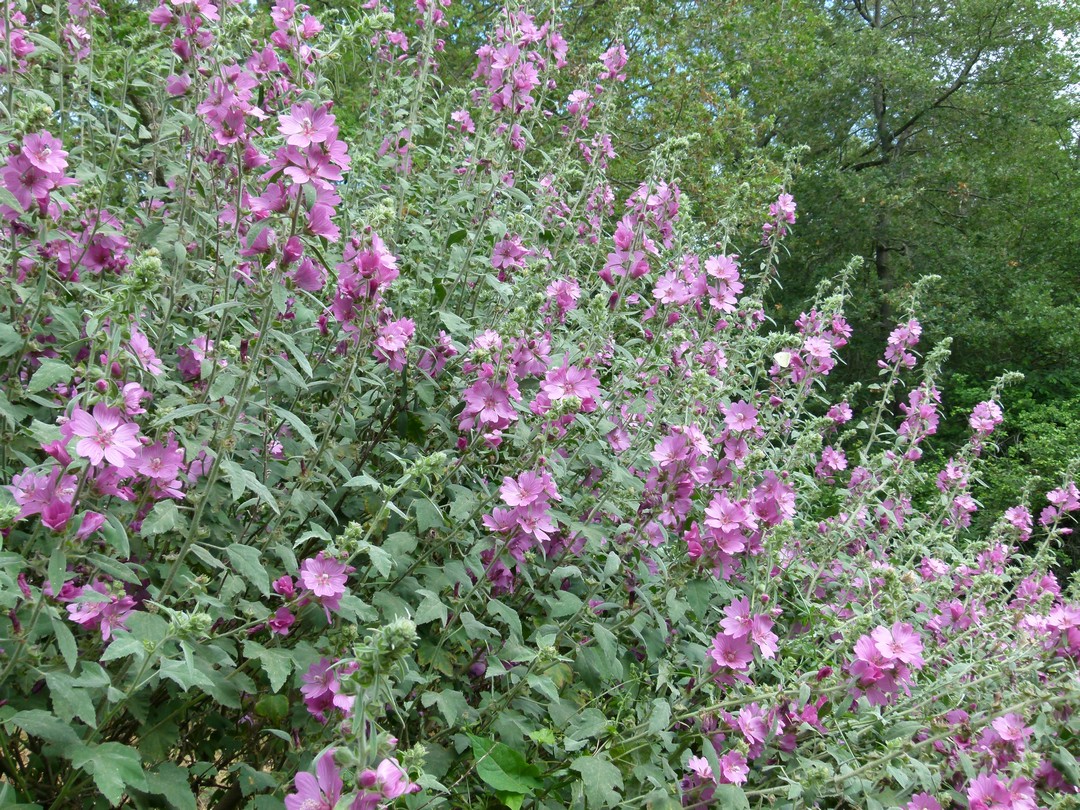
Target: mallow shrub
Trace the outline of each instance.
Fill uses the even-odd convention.
[[[1080,605],[1046,567],[1080,502],[1071,470],[1040,504],[1024,495],[982,535],[968,531],[1008,377],[990,384],[968,420],[970,436],[942,468],[919,460],[940,425],[938,374],[947,346],[925,347],[917,314],[922,284],[887,342],[865,413],[827,385],[851,332],[843,316],[854,266],[823,288],[793,324],[767,317],[798,203],[782,189],[732,224],[697,219],[677,183],[681,141],[660,145],[633,188],[614,187],[606,173],[617,147],[612,109],[630,56],[616,34],[605,52],[572,54],[556,17],[510,5],[497,16],[466,88],[442,85],[438,64],[450,0],[420,0],[400,22],[376,3],[323,22],[293,0],[277,0],[268,12],[251,4],[167,0],[138,18],[128,41],[112,41],[95,0],[49,6],[3,0],[0,462],[5,480],[0,557],[0,804],[25,807],[254,808],[960,807],[976,810],[1076,806]],[[356,138],[342,140],[331,80],[370,81]],[[361,48],[371,69],[361,77],[335,70],[341,48]]]

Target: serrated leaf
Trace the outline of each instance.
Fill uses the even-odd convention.
[[[174,501],[170,500],[162,500],[157,503],[143,521],[140,532],[143,537],[150,537],[170,531],[177,527],[179,520],[179,511]]]
[[[515,610],[496,599],[491,599],[488,603],[487,608],[488,614],[495,618],[501,619],[511,630],[512,640],[518,641],[522,641],[522,630],[520,618]]]
[[[716,785],[713,799],[715,807],[730,808],[733,810],[749,810],[750,807],[749,802],[741,786],[730,784],[724,784],[722,785]]]
[[[246,488],[256,495],[261,501],[272,509],[276,514],[281,514],[276,499],[266,485],[251,471],[230,460],[226,459],[221,462],[221,467],[230,483],[234,500],[238,500]]]
[[[177,810],[197,810],[197,803],[192,791],[187,769],[183,767],[170,762],[160,764],[155,772],[146,774],[147,792],[164,796],[167,802]]]
[[[440,311],[439,314],[440,319],[447,329],[452,335],[468,335],[471,330],[467,322],[457,315],[447,311]]]
[[[139,754],[134,748],[115,742],[107,742],[97,746],[84,747],[72,757],[72,765],[91,773],[98,788],[113,806],[117,806],[124,797],[128,787],[146,791],[148,785]]]
[[[64,721],[70,723],[73,718],[77,717],[92,728],[96,727],[96,714],[93,703],[87,690],[78,686],[75,679],[66,673],[58,672],[48,672],[45,676],[55,714]]]
[[[444,690],[440,692],[425,692],[421,701],[426,708],[436,704],[440,712],[447,721],[448,726],[453,727],[457,724],[458,719],[469,711],[469,707],[463,694],[455,690]]]
[[[74,377],[74,371],[68,364],[54,360],[45,360],[32,377],[27,387],[27,393],[37,393],[45,390],[61,382],[68,382]]]
[[[293,669],[293,657],[288,651],[264,647],[255,642],[249,640],[244,643],[244,653],[247,657],[258,659],[262,665],[269,679],[272,691],[276,693],[281,690],[291,674]]]
[[[614,807],[622,800],[619,792],[623,787],[622,776],[618,768],[609,761],[599,756],[580,756],[571,765],[571,769],[581,774],[587,804],[588,808],[601,808]]]
[[[261,561],[258,549],[238,543],[233,543],[224,550],[238,573],[255,586],[265,596],[269,596],[271,591],[269,575]]]
[[[901,721],[892,726],[883,736],[886,741],[901,738],[910,738],[921,729],[924,728],[924,724],[916,721]]]
[[[47,742],[57,746],[62,750],[72,750],[78,748],[82,744],[78,736],[68,723],[64,722],[49,712],[41,709],[19,711],[5,722],[15,725],[27,734],[38,737]]]
[[[74,670],[78,659],[78,649],[76,640],[70,628],[59,617],[51,617],[50,621],[56,641],[69,672]]]
[[[497,791],[528,795],[542,786],[536,766],[527,763],[523,755],[502,743],[483,738],[470,734],[473,755],[476,761],[477,775],[490,787]]]
[[[290,425],[291,428],[313,449],[317,449],[318,443],[314,434],[308,426],[302,419],[292,412],[277,406],[273,407],[274,412]]]
[[[436,593],[422,589],[417,592],[424,597],[414,614],[413,621],[418,625],[422,625],[438,619],[445,625],[448,618],[448,609]]]
[[[413,501],[413,508],[416,518],[418,530],[422,533],[434,528],[441,528],[446,527],[439,508],[425,498],[421,497]]]
[[[385,550],[377,546],[372,545],[368,545],[365,549],[373,566],[384,579],[389,576],[394,567],[394,558]]]

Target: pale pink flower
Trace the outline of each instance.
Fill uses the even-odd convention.
[[[121,411],[99,402],[94,407],[92,414],[78,407],[74,411],[68,424],[74,436],[83,437],[76,446],[76,453],[80,456],[89,458],[91,465],[95,467],[100,466],[103,460],[117,467],[125,467],[129,459],[135,458],[141,446],[138,437],[139,429],[138,425],[125,422]]]

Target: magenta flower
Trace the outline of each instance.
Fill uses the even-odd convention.
[[[744,637],[736,639],[721,633],[714,638],[712,647],[707,651],[717,667],[728,668],[734,670],[746,670],[753,658],[753,651],[748,639]]]
[[[68,165],[66,160],[67,152],[62,149],[62,143],[45,130],[39,133],[27,135],[23,141],[22,152],[31,165],[44,172],[51,175],[62,175]]]
[[[76,453],[80,456],[89,458],[91,465],[95,467],[100,466],[103,460],[116,467],[122,468],[126,466],[129,459],[135,458],[141,446],[138,437],[139,427],[135,424],[124,422],[122,413],[119,409],[107,407],[104,403],[99,402],[94,407],[92,415],[81,408],[76,407],[69,422],[73,435],[83,438],[76,446]]]
[[[382,325],[375,340],[375,347],[373,354],[377,361],[386,362],[389,369],[393,371],[400,371],[405,367],[406,357],[406,348],[410,342],[415,331],[415,324],[413,320],[408,318],[402,318]]]
[[[354,696],[341,694],[341,684],[338,675],[349,675],[359,667],[355,662],[350,664],[334,663],[326,658],[322,658],[317,662],[312,664],[302,677],[304,684],[301,689],[308,712],[325,724],[327,720],[326,711],[336,709],[347,716],[351,714],[355,700]]]
[[[273,618],[268,621],[268,625],[272,632],[279,635],[286,636],[289,634],[291,627],[295,622],[296,618],[286,607],[282,606],[277,609]]]
[[[105,584],[98,582],[81,591],[83,595],[88,591],[98,594],[93,601],[85,601],[69,604],[67,608],[70,620],[89,629],[100,629],[103,641],[110,640],[115,629],[125,629],[125,622],[135,606],[135,600],[128,595],[120,596],[110,593]]]
[[[339,768],[334,761],[334,749],[329,749],[316,761],[316,776],[306,772],[297,773],[294,780],[296,791],[284,797],[287,810],[334,810],[341,796],[343,784]]]

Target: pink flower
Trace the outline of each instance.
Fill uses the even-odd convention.
[[[1014,713],[1010,713],[994,720],[991,724],[1002,740],[1009,742],[1023,742],[1030,738],[1034,732],[1033,728],[1026,726],[1026,722],[1022,716]]]
[[[337,709],[346,715],[351,713],[355,698],[350,695],[341,694],[341,685],[337,673],[348,674],[355,670],[357,665],[336,665],[327,658],[322,658],[317,662],[313,663],[302,677],[304,684],[301,689],[308,712],[325,724],[327,719],[325,711]]]
[[[127,349],[135,358],[141,367],[155,377],[160,376],[163,372],[162,362],[156,355],[147,338],[136,326],[132,325],[130,339]]]
[[[758,411],[751,405],[745,402],[739,401],[732,404],[724,409],[725,417],[725,424],[730,431],[741,432],[751,430],[757,426],[757,419]]]
[[[921,656],[922,648],[922,641],[910,624],[902,623],[894,623],[891,629],[880,627],[876,628],[871,632],[871,636],[879,653],[887,660],[896,660],[920,669],[924,663]]]
[[[977,777],[970,783],[967,793],[969,805],[969,810],[1011,810],[1013,806],[1009,788],[993,774],[988,775],[984,774]]]
[[[68,153],[62,149],[63,144],[46,130],[38,133],[27,135],[23,141],[22,152],[30,164],[49,175],[62,175],[67,167],[66,157]]]
[[[753,651],[748,639],[744,638],[736,639],[720,632],[714,639],[712,646],[708,652],[717,667],[724,667],[735,670],[746,670],[753,658]]]
[[[295,623],[296,617],[285,607],[283,606],[278,608],[273,618],[267,622],[272,632],[279,635],[286,636],[289,634],[291,626]]]
[[[85,595],[87,591],[97,594],[93,599],[67,605],[70,620],[89,629],[100,629],[103,641],[109,641],[114,629],[125,629],[125,622],[135,606],[135,600],[129,596],[120,596],[110,593],[105,584],[97,582],[82,591]]]
[[[178,477],[184,461],[184,451],[172,439],[167,447],[159,442],[141,448],[136,460],[132,465],[138,473],[146,477],[170,482]]]
[[[934,797],[927,793],[920,793],[913,796],[910,802],[904,806],[903,810],[942,810],[941,804]]]
[[[406,357],[405,350],[412,338],[415,331],[415,322],[407,317],[387,323],[380,327],[378,335],[375,340],[375,349],[373,353],[376,359],[387,364],[389,369],[393,371],[400,371],[405,367]]]
[[[167,77],[165,86],[168,93],[173,96],[177,97],[185,95],[191,83],[191,77],[185,72],[179,75],[172,74]]]
[[[410,782],[405,772],[395,758],[385,758],[379,764],[375,772],[375,785],[386,799],[393,799],[410,793],[419,792],[420,785]]]
[[[123,415],[119,409],[110,408],[100,401],[94,407],[92,415],[81,408],[76,407],[68,424],[74,436],[83,437],[76,446],[76,453],[80,456],[89,458],[91,465],[95,467],[100,466],[103,460],[119,468],[126,467],[128,459],[135,458],[141,446],[138,438],[139,426],[123,421]]]
[[[316,776],[303,772],[296,774],[294,781],[296,791],[285,797],[286,810],[334,810],[341,796],[343,784],[339,769],[333,760],[334,749],[329,749],[319,759],[316,764]]]
[[[1003,420],[1002,410],[995,401],[983,401],[976,405],[969,418],[969,424],[973,431],[981,435],[989,435]]]
[[[721,758],[719,763],[721,767],[722,783],[735,784],[742,784],[747,781],[749,770],[746,758],[742,753],[736,750],[730,751]]]
[[[334,126],[335,118],[324,105],[316,110],[309,101],[293,107],[289,114],[279,115],[279,132],[286,137],[286,144],[304,149],[314,143],[320,143],[337,138],[338,129]]]
[[[702,780],[714,780],[714,776],[710,765],[705,757],[691,756],[687,762],[687,768]]]
[[[549,474],[545,472],[537,473],[526,471],[514,479],[506,476],[500,489],[500,494],[506,504],[512,507],[527,506],[542,499],[546,502],[547,499],[561,500],[554,483]]]
[[[752,622],[749,606],[749,600],[744,597],[732,601],[724,610],[725,618],[720,621],[725,633],[733,638],[742,638],[750,634]]]
[[[340,607],[340,599],[347,591],[346,585],[349,568],[343,563],[320,551],[316,557],[305,560],[300,567],[300,583],[306,593],[309,593],[323,606],[329,621],[331,610],[338,611]]]
[[[571,365],[565,365],[548,372],[541,386],[543,396],[538,396],[537,403],[542,412],[546,412],[545,405],[571,397],[577,397],[581,403],[580,410],[585,413],[593,412],[597,408],[596,398],[600,396],[599,382],[591,369],[581,369]],[[546,403],[541,402],[546,399]]]

